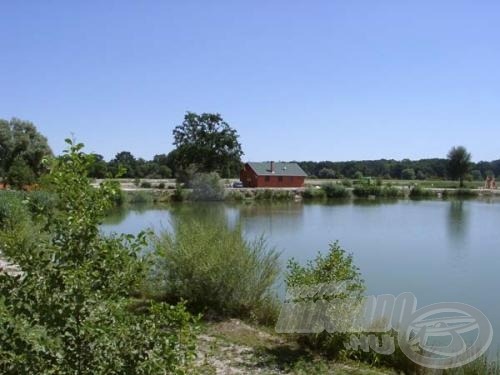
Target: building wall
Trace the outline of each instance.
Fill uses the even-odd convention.
[[[304,185],[305,177],[297,176],[257,176],[253,170],[246,164],[244,168],[240,174],[240,179],[245,187],[301,187]]]
[[[247,165],[245,165],[243,170],[240,173],[240,180],[243,184],[244,187],[258,187],[257,184],[258,184],[257,177],[253,170]]]
[[[257,187],[303,187],[305,178],[298,176],[258,176]]]

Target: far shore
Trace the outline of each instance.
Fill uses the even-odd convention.
[[[401,191],[399,199],[408,198],[413,187],[418,186],[424,193],[421,199],[437,199],[449,197],[479,198],[500,196],[500,189],[485,189],[482,181],[467,181],[464,188],[460,188],[458,181],[436,180],[383,180],[381,185],[395,188]],[[226,201],[259,200],[265,199],[278,200],[296,200],[311,199],[309,192],[320,189],[327,184],[343,185],[347,180],[333,179],[306,179],[303,187],[294,187],[290,188],[280,187],[242,188],[232,186],[240,179],[221,179],[225,189]],[[126,194],[133,194],[140,193],[144,195],[151,195],[153,203],[165,203],[171,201],[177,186],[176,179],[116,179],[120,184],[121,190]],[[351,196],[356,185],[357,180],[349,180],[353,186],[344,186]],[[92,185],[97,186],[104,180],[94,180]],[[182,190],[189,192],[190,188]],[[375,184],[375,179],[370,180]]]

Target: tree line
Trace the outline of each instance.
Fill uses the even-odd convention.
[[[400,161],[384,159],[376,160],[350,161],[332,162],[334,161],[322,161],[318,162],[310,161],[297,162],[301,167],[310,177],[323,178],[359,178],[365,176],[389,179],[421,180],[430,179],[454,179],[449,170],[449,158],[433,158],[431,159],[412,160],[406,159]],[[500,160],[491,161],[470,162],[468,174],[464,177],[475,180],[482,180],[489,176],[500,176]]]
[[[135,157],[130,151],[121,151],[107,162],[101,154],[91,154],[92,160],[89,173],[90,178],[103,178],[118,177],[138,179],[145,178],[176,178],[183,182],[191,181],[196,174],[216,172],[222,178],[237,178],[241,169],[243,152],[237,131],[226,122],[220,114],[186,112],[182,123],[173,128],[172,136],[174,149],[168,153],[157,154],[151,160]],[[482,180],[489,176],[500,176],[500,160],[472,163],[466,149],[459,150],[465,158],[462,163],[466,168],[460,168],[458,175],[450,166],[450,157],[415,160],[404,159],[400,161],[383,159],[379,160],[347,161],[303,161],[297,162],[311,178],[358,178],[367,177],[413,180],[438,179]],[[34,124],[15,118],[9,121],[0,119],[0,177],[3,182],[19,188],[32,184],[46,171],[43,160],[53,155],[45,137],[38,132]]]

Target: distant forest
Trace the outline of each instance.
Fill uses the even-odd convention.
[[[447,159],[434,158],[414,161],[406,159],[400,161],[383,159],[379,160],[351,161],[343,161],[339,162],[325,161],[318,162],[312,161],[302,161],[298,163],[311,178],[358,178],[362,176],[369,177],[392,179],[447,179]],[[126,171],[123,176],[127,178],[169,178],[176,177],[177,172],[176,159],[172,153],[156,155],[153,159],[148,161],[140,158],[136,158],[129,152],[125,151],[117,154],[113,159],[107,162],[100,155],[96,155],[95,163],[91,169],[91,177],[102,178],[109,174],[115,174],[118,170],[122,166]],[[469,179],[481,180],[489,176],[500,176],[500,160],[495,161],[472,163]],[[239,177],[235,173],[234,178]]]
[[[379,160],[351,161],[334,162],[328,161],[316,162],[312,161],[297,162],[310,177],[325,178],[356,178],[361,176],[379,177],[389,179],[443,179],[447,178],[447,159],[433,158],[435,159],[425,159],[414,161],[406,159],[400,161],[383,159]],[[471,168],[470,178],[476,180],[481,180],[489,176],[500,176],[500,160],[496,160],[489,162],[483,161],[476,163],[472,163]]]

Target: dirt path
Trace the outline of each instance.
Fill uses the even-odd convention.
[[[394,374],[390,372],[386,372],[360,365],[346,363],[328,362],[305,351],[292,342],[288,342],[275,335],[270,331],[265,331],[251,326],[238,320],[232,320],[208,325],[203,334],[199,336],[197,366],[201,374],[231,375],[248,374],[261,374],[270,375],[287,374],[308,375],[331,374],[346,375],[350,374],[373,375]]]

